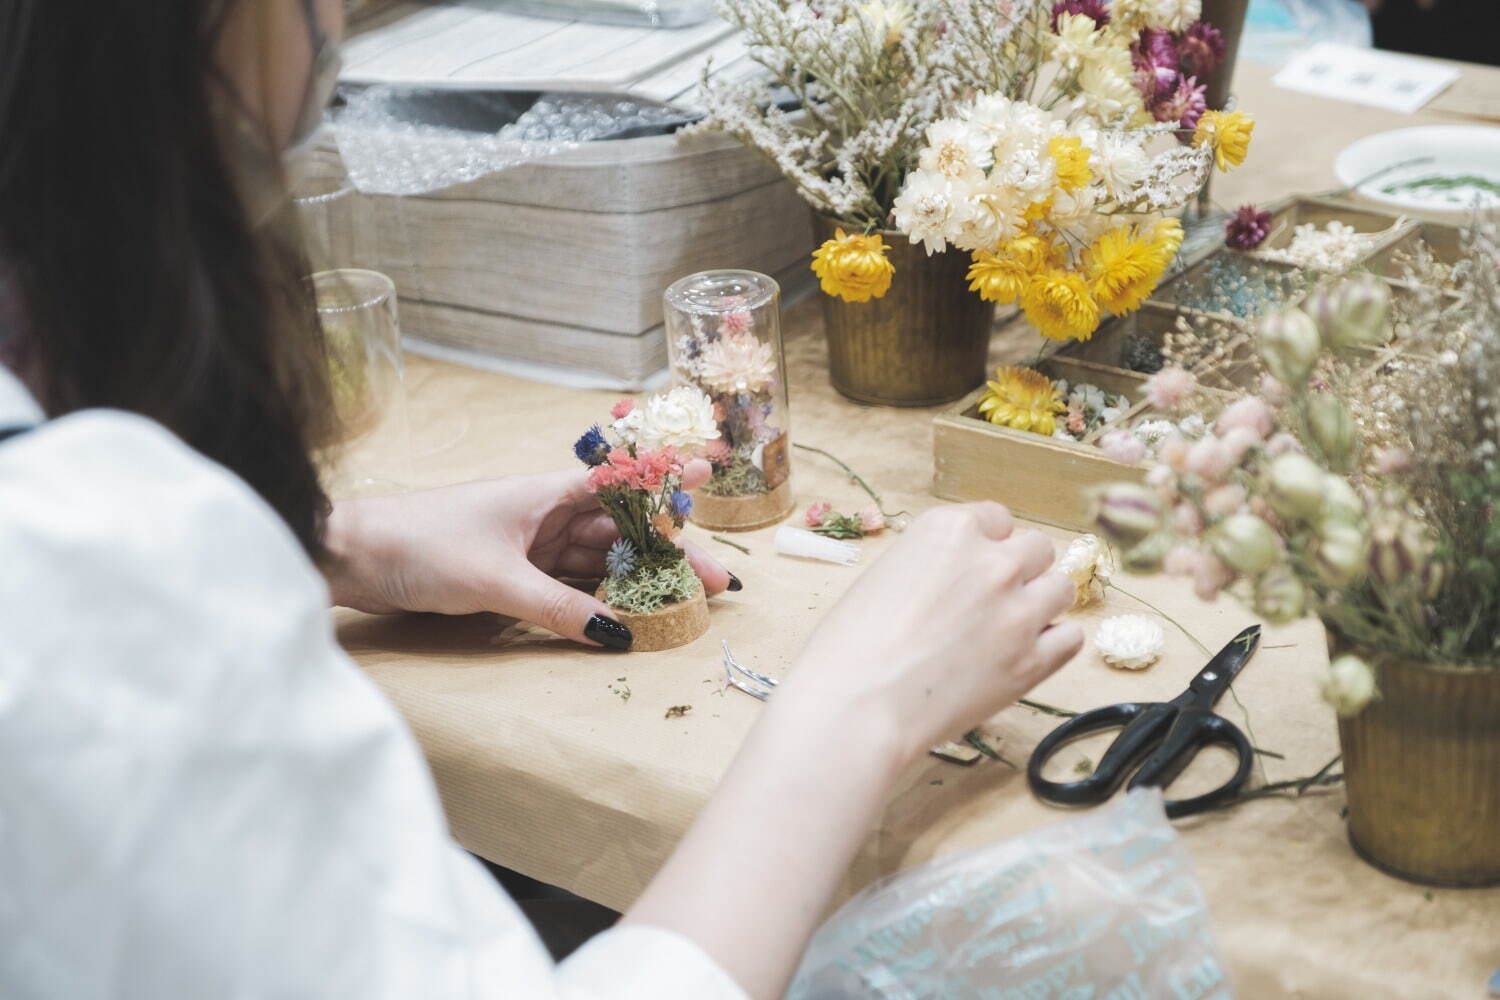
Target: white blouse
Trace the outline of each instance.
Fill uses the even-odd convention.
[[[743,998],[740,988],[694,942],[666,930],[628,925],[603,934],[556,966],[525,919],[482,867],[451,841],[419,746],[392,707],[334,643],[322,579],[279,519],[246,485],[146,419],[94,410],[65,417],[0,445],[0,996],[10,1000],[254,1000],[258,998],[693,998]],[[36,406],[9,372],[0,366],[0,429],[39,421]]]

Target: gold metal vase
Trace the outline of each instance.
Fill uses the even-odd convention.
[[[1348,832],[1355,851],[1373,866],[1407,880],[1438,886],[1469,887],[1500,885],[1500,670],[1387,660],[1371,656],[1366,661],[1376,664],[1380,696],[1357,715],[1339,722],[1348,804]]]
[[[885,231],[883,235],[895,270],[890,289],[880,298],[858,304],[821,294],[832,384],[839,393],[859,402],[893,406],[929,406],[950,402],[965,395],[984,380],[995,307],[967,289],[970,254],[953,251],[928,256],[920,244],[912,245],[904,234]],[[840,221],[815,213],[814,222],[818,242],[833,238]]]

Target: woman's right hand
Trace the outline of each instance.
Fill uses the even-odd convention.
[[[1037,531],[1015,531],[1013,518],[1003,506],[987,502],[939,507],[917,518],[890,550],[860,578],[817,628],[797,665],[770,704],[777,710],[804,718],[806,713],[847,712],[859,716],[859,728],[895,752],[898,767],[933,745],[954,738],[1016,700],[1078,653],[1084,637],[1076,623],[1052,623],[1073,604],[1074,586],[1066,575],[1049,571],[1055,558],[1052,542]]]

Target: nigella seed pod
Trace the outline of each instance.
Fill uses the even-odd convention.
[[[1330,520],[1324,522],[1319,531],[1320,537],[1314,560],[1317,573],[1329,586],[1340,588],[1351,587],[1364,578],[1367,568],[1368,537],[1359,527],[1342,521]]]
[[[1322,342],[1316,325],[1311,317],[1297,308],[1287,308],[1266,316],[1259,324],[1258,348],[1260,356],[1270,374],[1295,392],[1303,387],[1311,373],[1322,350]]]
[[[1266,571],[1256,583],[1254,594],[1254,606],[1257,613],[1273,624],[1283,624],[1301,618],[1307,610],[1307,588],[1288,565],[1280,564]]]
[[[1377,693],[1376,680],[1373,668],[1361,658],[1353,655],[1343,655],[1333,660],[1320,685],[1322,696],[1335,710],[1339,716],[1347,718],[1358,714],[1373,700]]]
[[[1127,483],[1114,483],[1094,490],[1091,495],[1091,520],[1108,539],[1126,550],[1161,529],[1163,520],[1162,502],[1155,492],[1145,487]]]
[[[1324,286],[1310,295],[1304,307],[1314,319],[1325,344],[1336,350],[1380,347],[1389,340],[1388,322],[1391,297],[1387,283],[1373,275],[1360,273],[1332,286]]]
[[[1160,571],[1164,560],[1177,541],[1171,532],[1159,531],[1147,537],[1126,551],[1122,557],[1122,564],[1127,571],[1134,573],[1154,573]]]
[[[1307,456],[1299,453],[1285,453],[1275,458],[1268,467],[1266,497],[1272,508],[1280,517],[1292,522],[1308,522],[1317,518],[1322,510],[1325,499],[1325,482],[1329,475]]]
[[[1347,408],[1330,393],[1320,393],[1308,399],[1307,414],[1309,435],[1331,468],[1341,471],[1347,469],[1352,458],[1355,441],[1354,421]]]
[[[1328,474],[1323,479],[1323,500],[1319,517],[1325,521],[1339,521],[1355,525],[1363,524],[1365,516],[1365,504],[1359,494],[1347,480],[1338,475]]]
[[[1224,564],[1234,571],[1247,576],[1255,576],[1269,569],[1277,560],[1280,553],[1276,533],[1264,520],[1252,514],[1236,514],[1222,521],[1211,530],[1209,540],[1212,550]]]

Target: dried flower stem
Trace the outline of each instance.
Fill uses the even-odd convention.
[[[712,540],[736,549],[747,555],[751,555],[751,551],[748,547],[718,535],[710,535]]]
[[[852,482],[856,483],[874,502],[881,513],[888,520],[900,516],[909,516],[909,512],[904,510],[891,514],[884,509],[882,498],[866,481],[848,465],[836,456],[826,450],[800,443],[794,442],[794,447],[819,454],[830,459],[844,470]]]

